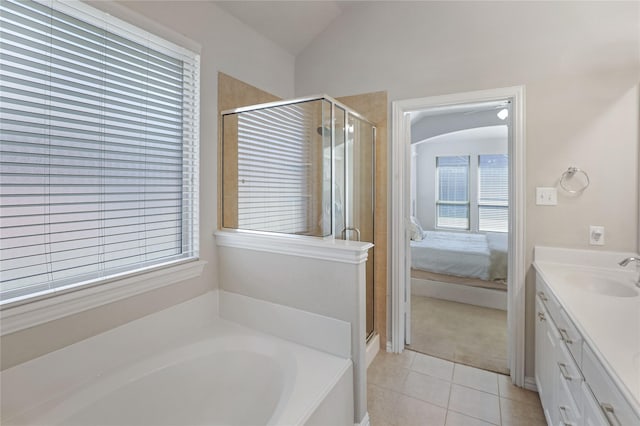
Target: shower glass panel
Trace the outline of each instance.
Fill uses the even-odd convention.
[[[223,145],[222,149],[223,187],[223,227],[248,230],[315,236],[327,236],[331,234],[331,103],[325,100],[315,100],[223,114]]]
[[[336,162],[336,182],[344,180],[345,197],[344,224],[340,234],[335,233],[337,238],[370,242],[374,243],[374,193],[375,127],[347,111],[344,149],[337,145],[336,156],[343,152],[344,160],[339,166]],[[374,257],[373,250],[370,250],[366,264],[366,330],[368,337],[374,332]],[[340,219],[336,211],[336,222]]]

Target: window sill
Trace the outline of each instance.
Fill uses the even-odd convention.
[[[157,267],[149,271],[134,274],[90,286],[59,294],[52,294],[47,297],[17,304],[13,304],[3,307],[0,313],[0,336],[12,333],[97,307],[182,281],[200,276],[207,261],[195,260],[169,264],[161,267]]]

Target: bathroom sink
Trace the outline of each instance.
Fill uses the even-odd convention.
[[[583,272],[573,272],[566,275],[566,282],[581,290],[613,297],[637,297],[640,293],[634,286],[633,279],[627,274],[623,274],[612,276]]]

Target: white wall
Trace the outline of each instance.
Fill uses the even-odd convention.
[[[284,98],[294,96],[294,57],[210,2],[165,1],[161,2],[146,1],[114,3],[97,1],[91,4],[144,29],[179,43],[185,37],[191,40],[187,45],[199,44],[201,48],[201,140],[200,257],[208,263],[201,278],[188,281],[58,320],[36,327],[2,337],[1,356],[3,369],[83,339],[198,295],[218,286],[217,259],[213,235],[217,225],[217,113],[217,72],[221,71]]]
[[[478,155],[496,154],[507,154],[508,150],[507,126],[500,126],[497,130],[495,127],[487,128],[471,129],[446,134],[434,137],[423,142],[414,144],[416,148],[416,216],[424,230],[435,230],[436,212],[436,156],[471,156],[470,173],[470,199],[477,199],[477,179],[472,178],[477,175],[477,161]],[[476,215],[472,213],[472,224]]]
[[[638,84],[640,80],[640,2],[368,2],[355,4],[328,27],[296,60],[296,96],[317,92],[354,93],[387,90],[390,101],[517,85],[526,85],[526,242],[527,264],[531,263],[533,246],[537,244],[569,247],[588,248],[588,224],[605,225],[607,246],[603,250],[636,250],[638,231]],[[590,188],[578,198],[559,194],[559,205],[555,207],[535,206],[535,186],[555,186],[561,173],[572,165],[586,169],[592,181]],[[533,272],[529,269],[527,280],[526,376],[533,376],[533,333],[534,287]]]

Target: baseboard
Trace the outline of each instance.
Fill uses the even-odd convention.
[[[372,362],[379,351],[380,347],[379,338],[379,334],[376,333],[369,341],[366,346],[366,367],[367,369]]]
[[[536,381],[534,377],[525,377],[524,384],[524,388],[532,391],[537,392],[537,386]]]
[[[503,310],[507,310],[507,292],[496,290],[446,283],[436,281],[411,278],[411,294],[417,296],[422,296],[457,302],[495,309]]]
[[[370,426],[370,420],[368,412],[367,412],[363,418],[360,423],[354,423],[354,426]]]

